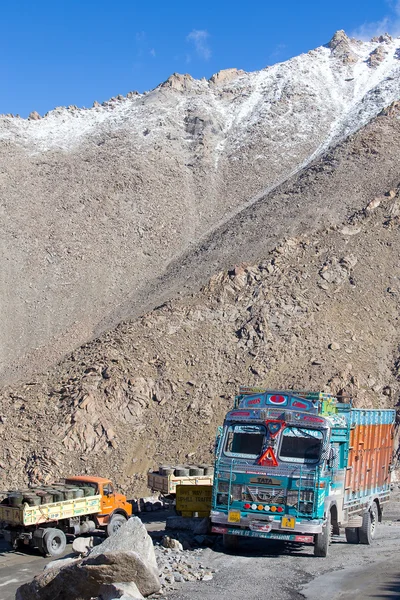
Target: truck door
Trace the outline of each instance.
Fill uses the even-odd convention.
[[[103,484],[102,498],[101,503],[101,510],[102,514],[108,514],[112,513],[115,507],[115,494],[114,489],[111,483]]]

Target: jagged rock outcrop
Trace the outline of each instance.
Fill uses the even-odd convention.
[[[244,74],[244,71],[234,68],[225,69],[218,72],[211,77],[209,81],[214,84],[219,84],[226,83],[233,80],[237,77]]]
[[[385,108],[380,112],[379,116],[386,116],[390,118],[397,118],[400,114],[400,101],[395,101]]]
[[[333,56],[341,61],[344,65],[353,64],[358,61],[358,56],[353,50],[351,46],[351,42],[344,30],[338,30],[334,35],[328,44],[328,46],[331,50]]]
[[[36,121],[41,119],[41,117],[37,111],[33,111],[29,114],[28,119],[28,120],[32,121]]]
[[[375,43],[379,43],[381,44],[385,43],[389,43],[393,41],[393,40],[392,36],[387,33],[385,33],[382,35],[373,37],[371,40],[371,42]]]
[[[387,53],[387,52],[383,46],[378,46],[377,48],[370,53],[370,55],[368,59],[368,63],[371,68],[376,68],[379,64],[383,62]]]
[[[163,88],[170,88],[177,91],[184,92],[192,89],[194,80],[190,74],[184,74],[175,73],[169,77],[160,87]]]

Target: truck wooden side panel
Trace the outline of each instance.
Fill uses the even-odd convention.
[[[213,476],[205,475],[207,476],[183,476],[181,477],[173,475],[162,475],[152,472],[148,472],[148,487],[153,490],[161,492],[165,494],[175,494],[177,485],[207,485],[212,486],[213,480]]]
[[[67,500],[64,501],[36,506],[29,506],[26,504],[20,507],[13,507],[0,505],[0,520],[8,524],[26,526],[38,525],[43,523],[98,513],[100,512],[101,502],[101,496],[97,495]]]
[[[345,503],[349,504],[353,501],[389,490],[390,486],[390,475],[389,468],[392,459],[393,445],[393,432],[392,411],[375,411],[359,409],[351,409],[351,426],[349,450],[345,487]]]

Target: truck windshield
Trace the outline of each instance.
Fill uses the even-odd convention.
[[[257,458],[261,453],[266,431],[264,426],[260,425],[231,425],[228,429],[225,446],[225,454],[229,456],[248,458]]]
[[[302,428],[288,427],[283,430],[279,455],[281,460],[288,462],[310,463],[314,463],[319,461],[321,454],[323,439],[323,435],[322,431]]]

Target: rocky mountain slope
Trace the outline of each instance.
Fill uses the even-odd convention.
[[[327,46],[257,72],[222,71],[207,81],[175,74],[152,92],[141,95],[132,93],[86,110],[73,107],[55,109],[43,118],[33,112],[29,120],[8,116],[0,117],[0,194],[2,267],[0,281],[3,324],[0,335],[0,370],[4,382],[22,379],[45,367],[121,320],[143,314],[186,286],[196,289],[220,268],[267,254],[282,237],[341,221],[383,190],[390,189],[396,177],[397,117],[381,118],[377,125],[369,122],[400,96],[400,40],[386,35],[367,43],[351,40],[339,31]],[[325,156],[325,151],[365,126],[370,129],[360,141]],[[313,181],[320,180],[313,193],[307,191]],[[257,236],[253,219],[260,219]],[[332,182],[332,189],[325,189],[325,180]],[[343,177],[333,178],[337,168]]]
[[[145,492],[145,471],[159,462],[193,463],[211,460],[215,431],[241,382],[279,388],[321,389],[352,394],[356,405],[380,407],[397,405],[400,386],[400,336],[398,327],[400,292],[400,174],[398,166],[399,108],[394,104],[366,127],[328,153],[275,192],[265,197],[237,218],[229,233],[226,225],[187,259],[187,265],[201,263],[205,254],[231,257],[229,246],[245,248],[261,237],[270,217],[268,211],[286,202],[297,220],[295,206],[304,201],[312,213],[289,231],[278,230],[273,250],[259,242],[254,251],[259,254],[258,261],[218,272],[201,290],[167,302],[138,319],[125,322],[78,349],[48,373],[2,390],[0,472],[4,487],[41,481],[72,472],[94,472],[111,476],[121,488],[135,494]],[[340,198],[346,209],[325,219],[325,208],[338,207]],[[323,222],[333,219],[337,224],[326,227]]]

